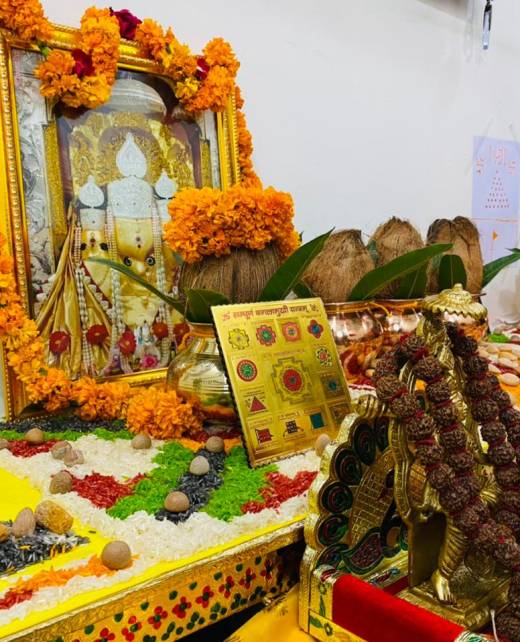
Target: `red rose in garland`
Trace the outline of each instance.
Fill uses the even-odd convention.
[[[81,79],[86,76],[90,76],[94,75],[94,70],[93,61],[91,56],[80,49],[74,49],[71,53],[75,61],[73,72]]]
[[[152,325],[152,332],[155,337],[160,340],[168,337],[169,332],[167,324],[163,322],[157,322]]]
[[[209,72],[210,67],[203,56],[197,58],[197,63],[196,78],[200,81],[205,80]]]
[[[108,331],[104,325],[100,324],[93,324],[89,329],[86,334],[86,338],[88,342],[92,345],[102,345],[108,336]]]
[[[136,342],[134,334],[131,330],[126,330],[121,336],[118,342],[118,345],[123,355],[128,356],[132,355],[136,349]]]
[[[60,355],[68,349],[70,345],[70,336],[67,332],[61,331],[55,331],[50,335],[49,342],[49,347],[51,352],[56,355]]]
[[[137,28],[142,22],[142,20],[138,18],[127,9],[116,11],[110,8],[111,15],[116,17],[119,23],[121,37],[130,40],[134,40]]]

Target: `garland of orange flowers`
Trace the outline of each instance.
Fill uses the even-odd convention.
[[[88,377],[83,377],[73,383],[62,369],[46,366],[44,345],[35,322],[27,317],[18,294],[13,269],[13,261],[8,252],[6,238],[0,233],[0,342],[4,349],[9,367],[24,385],[30,401],[34,403],[43,402],[47,411],[60,411],[74,404],[78,416],[90,420],[102,420],[125,419],[130,430],[135,433],[145,431],[155,438],[169,439],[201,432],[203,421],[201,409],[194,403],[183,399],[173,391],[164,391],[154,387],[146,388],[131,388],[128,384],[111,382],[99,383]]]
[[[232,95],[239,64],[230,45],[221,38],[215,38],[206,45],[201,56],[194,56],[187,45],[180,43],[170,28],[166,31],[154,20],[146,19],[137,27],[135,39],[144,55],[156,61],[160,67],[162,73],[175,81],[175,94],[186,110],[192,113],[201,112],[206,110],[221,111],[225,109],[228,98]]]
[[[230,45],[221,38],[215,38],[206,45],[201,56],[195,56],[186,44],[181,44],[170,27],[166,32],[155,20],[147,19],[141,22],[127,11],[114,12],[110,9],[88,8],[81,21],[81,27],[75,38],[76,47],[72,52],[49,49],[44,43],[49,41],[52,35],[52,27],[45,16],[40,0],[0,0],[0,25],[11,30],[24,40],[37,41],[46,59],[35,72],[41,83],[41,93],[46,98],[62,102],[71,107],[95,108],[109,101],[117,70],[121,33],[128,37],[125,21],[129,18],[123,15],[121,19],[116,14],[128,14],[136,28],[129,32],[135,39],[144,55],[159,64],[161,73],[175,81],[175,94],[188,112],[195,113],[207,110],[223,111],[234,89],[239,64]]]
[[[42,48],[46,58],[35,71],[35,75],[41,82],[40,91],[45,98],[62,102],[71,107],[84,107],[93,109],[107,102],[110,98],[112,87],[115,81],[119,56],[120,34],[119,22],[109,9],[97,9],[93,7],[87,9],[81,20],[81,26],[75,37],[76,48],[72,52]]]
[[[52,26],[46,17],[42,6],[39,0],[0,0],[0,25],[16,34],[20,38],[25,41],[30,41],[35,40],[44,42],[50,40],[52,33]]]
[[[186,44],[181,44],[170,27],[166,32],[155,20],[148,19],[141,21],[126,10],[99,9],[92,7],[86,10],[75,38],[76,48],[71,51],[53,50],[44,44],[52,38],[52,26],[46,17],[40,0],[0,0],[0,26],[12,31],[23,40],[37,42],[45,58],[34,73],[41,82],[40,90],[44,97],[74,107],[97,108],[109,100],[116,76],[121,37],[134,38],[143,55],[155,61],[163,74],[175,80],[175,96],[189,113],[195,113],[207,110],[216,112],[225,110],[229,98],[235,92],[237,111],[239,162],[242,181],[247,187],[260,187],[261,183],[253,168],[252,159],[252,141],[242,110],[243,102],[239,88],[235,86],[235,78],[240,65],[230,45],[221,38],[214,38],[204,48],[201,56],[194,55]]]

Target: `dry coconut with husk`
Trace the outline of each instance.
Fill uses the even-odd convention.
[[[466,217],[458,216],[454,220],[438,219],[432,223],[428,231],[427,240],[429,245],[437,243],[450,243],[454,246],[447,254],[457,255],[462,259],[467,275],[467,282],[466,289],[473,294],[479,294],[481,291],[483,275],[483,261],[478,230],[472,221]],[[430,263],[428,286],[429,292],[434,293],[439,292],[438,277],[438,270]]]
[[[179,285],[182,294],[191,289],[206,289],[215,291],[225,295],[232,303],[244,303],[256,301],[269,280],[274,274],[282,262],[280,254],[274,245],[268,245],[262,250],[257,251],[244,248],[234,248],[229,255],[219,257],[209,256],[196,263],[191,264],[185,263],[181,269]]]
[[[418,230],[408,221],[400,219],[396,217],[392,218],[378,227],[368,243],[373,244],[377,257],[377,268],[387,264],[391,261],[411,251],[423,248],[425,244]],[[378,293],[378,297],[383,298],[396,298],[402,280],[395,280]]]
[[[322,250],[311,263],[304,275],[303,279],[310,289],[326,303],[338,303],[347,301],[353,288],[362,277],[374,268],[374,261],[369,251],[363,243],[360,230],[342,230],[331,235],[325,244]]]

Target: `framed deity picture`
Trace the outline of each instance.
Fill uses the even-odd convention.
[[[130,383],[141,384],[162,380],[171,359],[171,327],[177,320],[163,303],[135,282],[90,259],[97,256],[119,260],[167,294],[174,292],[177,263],[162,237],[162,223],[168,219],[168,203],[177,190],[187,187],[227,187],[238,179],[236,113],[231,98],[226,112],[216,114],[208,111],[195,118],[184,112],[175,96],[171,81],[159,74],[150,61],[139,57],[137,47],[123,42],[116,81],[109,102],[94,110],[75,109],[51,103],[42,97],[34,71],[43,58],[39,50],[17,40],[8,31],[0,34],[1,145],[3,157],[0,172],[2,206],[1,231],[11,240],[17,280],[24,307],[37,324],[45,344],[47,364],[63,368],[72,379],[85,375],[103,379],[124,378]],[[4,416],[11,418],[22,415],[28,406],[23,387],[14,378],[3,360]],[[75,30],[56,27],[52,47],[71,50]],[[134,349],[125,357],[115,348],[125,336]]]

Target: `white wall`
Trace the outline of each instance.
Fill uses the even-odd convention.
[[[471,166],[472,136],[479,135],[516,139],[520,131],[518,67],[520,59],[520,3],[516,0],[496,1],[491,48],[487,53],[481,49],[481,29],[484,0],[257,0],[202,0],[181,3],[162,0],[124,0],[124,5],[141,17],[151,17],[173,27],[178,37],[198,51],[212,36],[221,35],[232,43],[242,63],[238,78],[246,100],[246,113],[255,142],[257,170],[266,183],[292,192],[297,205],[298,225],[308,237],[333,226],[357,226],[369,233],[390,214],[406,216],[425,230],[433,219],[471,213]],[[75,26],[91,0],[45,0],[48,15],[55,21]]]

